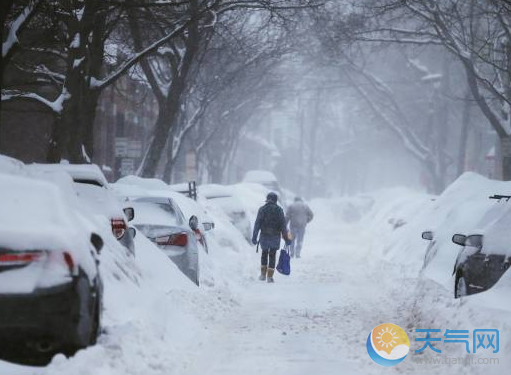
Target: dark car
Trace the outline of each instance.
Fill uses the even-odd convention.
[[[453,274],[455,278],[454,293],[456,298],[486,291],[494,286],[508,269],[511,261],[509,256],[505,254],[494,253],[490,253],[484,249],[484,237],[478,234],[466,236],[461,234],[455,234],[452,239],[453,243],[463,246],[457,257],[454,267]]]
[[[70,355],[79,349],[95,343],[101,328],[101,319],[103,286],[99,271],[98,255],[103,245],[102,238],[88,229],[87,219],[66,206],[57,187],[36,180],[0,176],[2,190],[0,205],[8,214],[0,216],[0,357],[7,359],[35,358],[39,357],[49,359],[58,352]],[[33,196],[39,204],[34,206]]]
[[[193,216],[187,221],[179,207],[171,198],[162,196],[134,197],[131,202],[137,213],[133,222],[136,228],[161,249],[178,267],[185,275],[197,285],[199,285],[199,265],[198,238],[195,232],[198,225],[197,217]]]

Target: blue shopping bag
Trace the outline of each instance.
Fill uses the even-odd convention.
[[[289,247],[287,245],[285,248],[280,251],[280,253],[278,263],[276,268],[278,272],[284,275],[290,275],[291,272],[290,263]]]

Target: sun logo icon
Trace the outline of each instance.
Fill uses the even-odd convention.
[[[410,343],[406,332],[399,326],[389,323],[385,323],[374,328],[369,335],[366,344],[369,356],[377,363],[383,366],[389,367],[397,364],[404,360],[408,353],[410,348]]]
[[[376,336],[376,339],[379,339],[378,344],[381,344],[381,347],[389,348],[389,346],[392,347],[398,343],[394,340],[399,338],[396,333],[393,332],[393,328],[390,328],[390,331],[388,325],[385,329],[382,328],[380,334],[379,332],[379,336]]]

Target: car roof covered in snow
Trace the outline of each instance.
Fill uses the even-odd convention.
[[[27,165],[28,168],[33,168],[38,170],[47,171],[63,171],[69,174],[75,181],[80,180],[84,180],[95,181],[100,185],[105,187],[108,186],[108,182],[106,178],[101,170],[97,165],[93,164],[36,164]]]
[[[244,177],[243,182],[277,182],[277,178],[276,177],[272,172],[264,170],[251,170],[246,173]]]
[[[4,155],[0,155],[0,173],[19,175],[27,174],[26,173],[24,169],[25,167],[25,164],[18,160]]]
[[[150,190],[164,190],[170,188],[166,183],[159,179],[153,178],[144,178],[137,176],[133,175],[129,175],[121,178],[117,180],[116,184],[120,184],[133,185],[143,189]]]
[[[205,198],[209,199],[213,198],[230,197],[233,195],[231,189],[227,186],[216,184],[205,184],[207,185],[202,185],[199,187],[199,191]]]

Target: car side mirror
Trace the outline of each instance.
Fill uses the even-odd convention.
[[[135,215],[134,208],[132,207],[127,207],[123,209],[125,215],[128,221],[132,221],[134,219]]]
[[[465,235],[459,234],[454,234],[452,238],[452,242],[456,244],[461,246],[465,246],[465,242],[467,237]]]
[[[431,231],[424,231],[422,234],[422,239],[431,241],[432,239],[433,241],[433,232]]]
[[[199,224],[197,216],[193,215],[192,215],[189,220],[189,227],[194,231],[198,229],[198,226]]]
[[[100,235],[96,234],[97,233],[92,233],[90,239],[90,240],[92,244],[96,250],[97,253],[100,254],[102,249],[104,245],[104,242]]]
[[[135,238],[136,237],[136,233],[137,233],[136,229],[132,227],[130,227],[129,226],[128,231],[132,238]]]
[[[214,229],[215,225],[214,222],[205,222],[204,224],[203,222],[204,230],[207,231]]]

